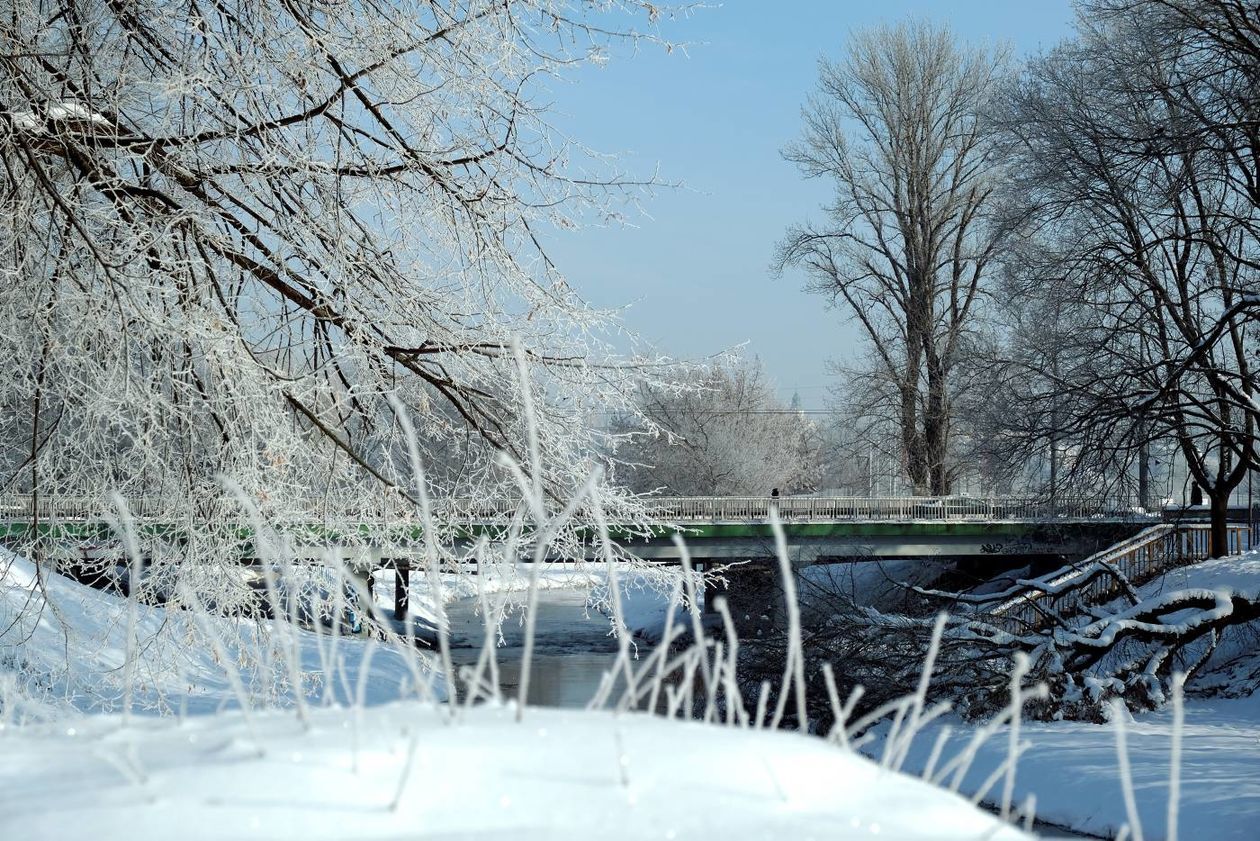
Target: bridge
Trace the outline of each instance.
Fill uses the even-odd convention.
[[[1135,513],[1131,507],[1082,501],[956,497],[888,497],[880,498],[814,497],[758,498],[676,498],[653,501],[653,516],[669,525],[652,537],[626,541],[626,548],[645,559],[669,562],[679,559],[672,532],[683,534],[693,557],[711,562],[772,554],[774,534],[769,522],[771,509],[779,515],[792,564],[799,566],[822,562],[908,558],[941,558],[1058,557],[1087,555],[1153,521],[1153,516]]]
[[[922,559],[999,569],[1025,565],[1041,571],[1101,551],[1158,520],[1121,503],[1073,500],[952,496],[948,497],[662,497],[643,500],[648,529],[613,525],[614,538],[631,553],[645,560],[669,564],[680,563],[680,551],[672,537],[681,534],[698,569],[737,560],[774,557],[774,534],[769,521],[773,510],[782,522],[790,562],[796,567],[819,563]],[[309,512],[309,522],[290,526],[294,558],[320,562],[334,553],[354,569],[394,568],[397,579],[396,611],[404,612],[410,570],[423,553],[423,535],[412,508],[387,511],[329,512],[313,502],[301,507]],[[86,557],[108,553],[114,536],[110,518],[97,502],[82,498],[10,495],[0,498],[0,540],[12,542],[28,538],[34,526],[48,539],[79,544]],[[517,510],[519,502],[436,500],[433,508],[444,520],[468,524],[457,550],[470,548],[478,534],[501,528]],[[141,498],[127,502],[138,528],[178,544],[179,529],[163,519],[169,509],[161,499]],[[261,561],[247,524],[219,523],[241,537],[242,562]],[[587,559],[598,558],[600,549],[592,539],[586,546]]]
[[[793,564],[802,565],[835,559],[862,559],[1087,555],[1158,519],[1123,505],[1077,500],[955,497],[663,497],[644,500],[643,518],[650,526],[611,525],[618,542],[644,560],[677,563],[680,555],[672,535],[683,535],[694,558],[710,561],[760,556],[773,551],[772,510],[782,523]],[[317,560],[335,551],[351,562],[413,559],[423,551],[423,535],[413,510],[330,512],[310,503],[307,522],[290,523],[296,557]],[[54,539],[93,541],[112,536],[111,515],[83,497],[0,496],[0,540],[19,540],[35,527]],[[504,501],[437,500],[432,507],[442,520],[466,524],[466,546],[478,536],[507,524],[520,504]],[[127,502],[138,528],[178,541],[178,527],[162,520],[168,509],[160,499],[143,498]],[[243,536],[242,552],[251,553],[252,528],[244,523],[218,523]],[[591,541],[587,557],[597,557],[598,547]]]

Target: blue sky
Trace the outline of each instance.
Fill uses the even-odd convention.
[[[799,133],[801,104],[816,82],[819,56],[838,56],[849,31],[913,15],[947,23],[964,41],[1009,43],[1019,57],[1050,47],[1070,32],[1072,9],[1069,0],[833,0],[732,0],[719,7],[700,9],[691,18],[666,24],[664,32],[674,40],[690,42],[686,55],[646,47],[635,56],[615,55],[606,67],[582,69],[568,85],[552,86],[559,123],[590,147],[619,155],[620,165],[638,173],[651,173],[658,165],[663,179],[685,183],[684,189],[661,191],[645,205],[646,215],[630,214],[631,227],[588,228],[553,235],[552,252],[574,286],[598,306],[627,306],[625,325],[671,355],[697,358],[745,343],[745,353],[759,357],[787,400],[798,389],[805,407],[822,408],[826,400],[827,358],[850,359],[860,345],[844,313],[827,309],[822,298],[802,292],[803,275],[791,273],[775,280],[769,269],[776,243],[790,224],[815,216],[831,191],[824,183],[804,181],[779,153]]]

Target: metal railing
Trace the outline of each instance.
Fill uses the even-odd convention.
[[[1137,516],[1131,507],[1081,500],[1061,500],[1054,503],[1032,498],[983,498],[952,496],[948,497],[737,497],[661,498],[648,500],[648,508],[656,518],[684,522],[738,522],[767,520],[773,507],[784,520],[822,521],[945,520],[1035,520],[1065,518],[1069,519],[1114,517],[1133,518]]]
[[[1079,499],[1051,501],[1029,498],[921,497],[660,497],[641,500],[648,519],[679,523],[766,522],[773,508],[785,521],[874,521],[943,520],[958,521],[1087,519],[1095,518],[1148,519],[1154,515],[1137,514],[1130,505]],[[112,512],[107,503],[97,498],[65,496],[40,496],[36,504],[30,495],[14,494],[0,496],[0,519],[10,520],[75,521],[98,520]],[[415,507],[398,499],[381,499],[379,506],[330,510],[320,500],[311,499],[296,507],[317,522],[333,519],[342,522],[386,522],[414,519]],[[442,516],[468,521],[491,521],[510,517],[520,504],[511,500],[435,499],[434,510]],[[129,512],[138,519],[153,519],[171,510],[169,499],[141,497],[128,500]],[[214,500],[206,508],[240,512],[233,499]]]
[[[1088,607],[1100,604],[1122,595],[1128,585],[1136,587],[1171,569],[1210,558],[1210,525],[1178,525],[1164,524],[1147,529],[1064,570],[1026,584],[1022,592],[1009,597],[988,611],[1001,627],[1014,633],[1042,630],[1055,622],[1056,618],[1065,619],[1083,614]],[[1227,555],[1240,553],[1251,548],[1250,529],[1244,525],[1229,525],[1227,529]]]

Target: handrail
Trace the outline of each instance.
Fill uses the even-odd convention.
[[[678,523],[765,522],[774,509],[783,520],[831,521],[982,520],[1044,520],[1092,518],[1149,519],[1123,503],[1104,503],[1082,499],[1069,499],[1052,502],[1037,498],[967,497],[656,497],[640,499],[648,519]],[[0,495],[0,520],[27,520],[37,513],[41,520],[79,521],[100,519],[110,508],[97,498],[65,496],[40,496],[34,508],[30,494]],[[506,500],[435,499],[434,511],[453,518],[491,521],[511,517],[520,503]],[[382,498],[377,510],[337,510],[334,518],[379,521],[406,520],[415,510],[398,500]],[[158,497],[142,497],[127,501],[131,514],[138,519],[154,518],[169,508],[169,501]],[[321,522],[329,514],[321,500],[311,499],[300,507]],[[224,498],[225,507],[234,507],[236,503]]]
[[[1093,555],[1067,569],[1027,582],[1023,593],[1010,597],[987,612],[1012,633],[1043,628],[1056,616],[1064,618],[1082,613],[1086,607],[1102,603],[1119,595],[1124,588],[1116,572],[1130,585],[1138,586],[1173,568],[1205,560],[1210,557],[1210,524],[1164,524],[1146,529],[1134,536]],[[1229,525],[1227,529],[1227,551],[1238,554],[1250,548],[1250,529],[1244,525]],[[1071,582],[1092,577],[1085,586],[1067,590]]]

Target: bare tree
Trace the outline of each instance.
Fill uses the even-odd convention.
[[[968,332],[977,316],[986,271],[1001,241],[1001,232],[985,222],[998,165],[981,116],[1004,72],[1005,52],[961,47],[946,29],[916,21],[852,35],[843,61],[821,61],[819,88],[804,108],[804,137],[784,153],[807,177],[829,179],[836,187],[835,202],[826,208],[826,222],[791,229],[780,246],[776,267],[804,266],[812,279],[809,289],[832,299],[858,322],[875,350],[877,378],[892,384],[907,472],[918,493],[948,494],[950,487],[948,460],[958,366]]]
[[[519,493],[500,456],[512,457],[552,500],[567,498],[608,443],[601,431],[576,421],[592,408],[636,411],[630,384],[643,374],[637,358],[618,359],[601,337],[612,322],[579,299],[539,245],[538,226],[567,225],[653,185],[598,168],[589,152],[551,128],[541,86],[548,77],[610,47],[653,39],[609,30],[608,10],[640,15],[649,34],[660,10],[650,3],[526,0],[352,4],[284,0],[195,3],[16,0],[0,22],[0,379],[3,488],[41,496],[76,495],[98,510],[109,509],[109,492],[149,499],[152,515],[187,528],[184,555],[226,563],[234,543],[200,546],[196,524],[239,521],[241,515],[223,500],[222,477],[228,477],[275,522],[310,521],[313,509],[334,522],[390,507],[414,513],[415,488],[392,398],[415,418],[422,462],[445,464],[435,495],[487,498]],[[634,517],[623,493],[599,486],[606,507]],[[526,386],[534,398],[533,426],[521,408]]]
[[[627,463],[621,478],[636,492],[660,491],[681,495],[767,496],[774,487],[785,493],[814,489],[821,472],[820,437],[814,423],[778,400],[759,363],[739,363],[732,367],[719,366],[695,377],[687,389],[643,385],[639,392],[639,410],[650,419],[656,431],[637,435],[619,449],[618,456]]]
[[[986,352],[982,388],[976,390],[977,398],[968,402],[961,414],[980,431],[976,437],[980,460],[989,463],[996,472],[1052,502],[1064,497],[1137,501],[1144,507],[1152,506],[1154,452],[1165,449],[1150,425],[1097,423],[1088,394],[1063,387],[1064,380],[1107,379],[1089,327],[1093,315],[1072,286],[1063,282],[1060,256],[1055,244],[1027,233],[1020,243],[1008,246],[998,268],[991,322],[997,330],[997,339]]]
[[[1118,4],[1105,15],[1082,17],[1078,39],[1035,61],[998,116],[1012,140],[1011,154],[1017,158],[1007,197],[1014,214],[1032,220],[1046,248],[1036,259],[1030,296],[1072,307],[1072,330],[1060,334],[1055,368],[1039,372],[1047,386],[1037,397],[1059,408],[1058,420],[1087,447],[1138,451],[1155,438],[1175,439],[1191,474],[1211,500],[1214,552],[1226,552],[1225,525],[1229,497],[1255,462],[1256,434],[1260,430],[1253,356],[1260,305],[1257,282],[1256,203],[1241,186],[1249,181],[1236,153],[1198,138],[1212,134],[1199,107],[1187,107],[1182,91],[1210,71],[1201,62],[1204,52],[1193,39],[1164,40],[1158,14]],[[1216,78],[1228,77],[1227,66],[1218,63]]]

